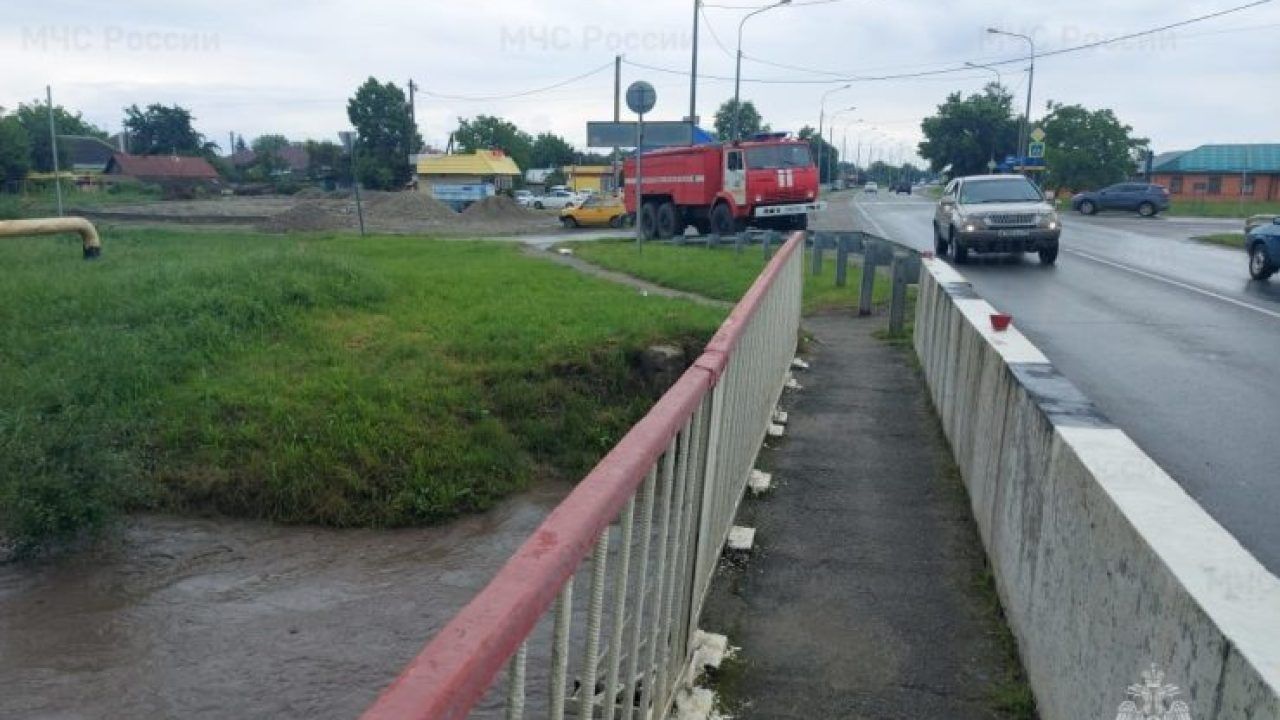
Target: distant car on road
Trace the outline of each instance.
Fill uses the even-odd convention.
[[[875,182],[866,182],[863,188],[864,194],[878,194],[879,185]]]
[[[532,204],[535,209],[563,209],[580,202],[577,194],[566,189],[558,189],[550,192],[546,195],[533,198]]]
[[[970,252],[1038,252],[1041,264],[1053,265],[1058,254],[1061,229],[1059,217],[1040,189],[1025,177],[1018,175],[979,175],[954,179],[945,187],[936,208],[933,226],[936,255],[945,256],[950,249],[957,264],[966,263]]]
[[[528,190],[517,190],[513,192],[513,198],[521,207],[528,207],[532,206],[534,200],[534,196],[532,192]]]
[[[1071,198],[1071,208],[1085,215],[1092,215],[1101,210],[1124,210],[1135,211],[1145,217],[1150,217],[1169,208],[1170,202],[1168,189],[1159,185],[1144,183],[1121,183],[1094,191],[1078,193]]]
[[[1251,277],[1257,280],[1267,280],[1280,269],[1280,217],[1275,217],[1271,222],[1258,225],[1248,232],[1245,244],[1249,259],[1249,270]]]
[[[891,185],[891,192],[898,194],[905,194],[909,195],[912,194],[912,186],[908,183],[903,182]]]

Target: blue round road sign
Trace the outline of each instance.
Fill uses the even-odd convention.
[[[652,110],[656,102],[656,92],[652,85],[644,81],[638,81],[631,84],[626,91],[626,102],[629,109],[634,112],[641,115],[645,114]]]

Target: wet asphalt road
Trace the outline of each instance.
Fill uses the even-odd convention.
[[[1077,385],[1273,573],[1280,573],[1280,277],[1264,283],[1249,280],[1244,253],[1193,242],[1191,236],[1240,229],[1238,221],[1147,219],[1121,213],[1087,217],[1065,213],[1061,253],[1056,267],[1041,267],[1034,256],[982,256],[959,268],[982,297],[1015,317],[1014,323]],[[833,201],[831,214],[844,214],[853,226],[920,249],[932,249],[932,201],[925,198],[884,196]]]

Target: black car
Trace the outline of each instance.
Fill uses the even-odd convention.
[[[909,195],[912,194],[912,186],[908,183],[900,183],[891,185],[891,192],[898,194],[905,194]]]
[[[1071,197],[1071,208],[1085,215],[1092,215],[1101,210],[1125,210],[1134,211],[1145,217],[1153,216],[1159,212],[1168,209],[1170,203],[1168,190],[1163,186],[1145,183],[1121,183],[1095,191],[1079,193]]]

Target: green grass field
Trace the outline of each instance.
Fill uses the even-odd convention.
[[[726,301],[735,301],[745,293],[765,266],[761,246],[749,246],[739,256],[731,245],[714,249],[692,245],[648,244],[638,253],[633,241],[603,241],[572,244],[574,253],[586,261],[667,287]],[[804,309],[806,313],[832,309],[856,309],[862,269],[852,263],[848,269],[846,288],[835,287],[835,253],[829,249],[825,253],[821,274],[814,276],[809,273],[809,257],[805,257]],[[888,277],[878,273],[873,295],[875,304],[887,303],[891,289]]]
[[[1243,218],[1257,214],[1280,214],[1280,202],[1268,201],[1248,201],[1243,203],[1232,201],[1211,202],[1200,200],[1187,200],[1175,199],[1171,201],[1171,207],[1163,213],[1170,216],[1237,218]]]
[[[100,528],[122,509],[151,507],[343,526],[387,526],[429,522],[461,512],[483,509],[537,477],[579,478],[651,404],[656,393],[633,371],[636,352],[661,339],[698,349],[722,319],[723,310],[649,296],[524,256],[512,245],[487,242],[444,242],[402,237],[301,236],[121,230],[105,232],[103,259],[84,263],[76,238],[8,239],[0,243],[0,429],[0,533],[22,548]]]
[[[78,190],[64,182],[63,193],[64,208],[97,208],[115,205],[158,201],[162,197],[158,188],[134,183],[121,183],[108,190],[90,192]],[[0,193],[0,220],[33,217],[47,217],[56,215],[57,203],[56,194],[52,187],[37,189],[24,195]]]

